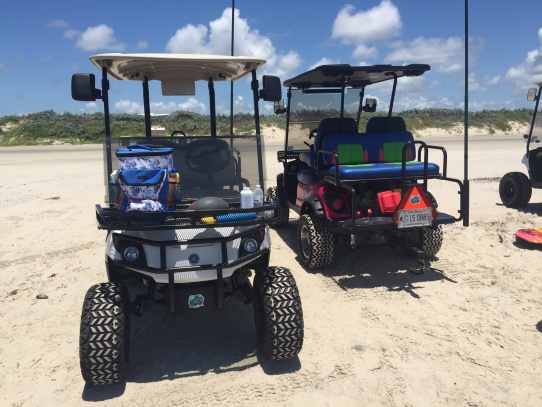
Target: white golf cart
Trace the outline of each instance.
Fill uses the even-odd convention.
[[[104,160],[105,205],[96,205],[97,227],[107,231],[105,260],[108,282],[92,286],[85,295],[80,326],[80,364],[84,380],[93,386],[119,382],[126,370],[129,350],[131,314],[140,315],[149,304],[164,304],[169,315],[223,308],[228,298],[237,297],[253,305],[259,349],[268,357],[275,360],[289,359],[297,355],[302,347],[304,331],[301,303],[295,280],[289,270],[282,267],[269,267],[270,239],[267,223],[276,221],[278,206],[268,201],[259,207],[240,208],[241,190],[265,184],[264,147],[260,134],[258,100],[275,101],[281,100],[281,87],[279,77],[263,76],[263,89],[259,90],[256,70],[266,62],[258,58],[205,55],[152,54],[103,54],[90,57],[91,62],[102,72],[101,89],[96,89],[94,74],[75,74],[72,78],[72,98],[81,101],[103,100],[105,121]],[[149,91],[149,81],[160,81],[163,95],[194,95],[197,81],[208,82],[210,133],[204,137],[184,133],[184,129],[173,129],[171,137],[152,137]],[[218,135],[215,100],[215,83],[243,79],[252,87],[255,131],[249,135]],[[142,83],[145,119],[145,136],[115,138],[110,136],[109,77]],[[180,198],[169,192],[180,186]],[[138,286],[140,294],[131,289]],[[252,271],[255,275],[251,284]]]
[[[528,134],[524,135],[526,142],[526,152],[521,161],[527,168],[528,176],[521,172],[514,172],[506,173],[501,179],[499,187],[499,193],[502,203],[506,206],[512,208],[523,207],[527,205],[530,200],[532,193],[532,188],[542,188],[542,147],[537,147],[533,148],[533,145],[540,143],[542,139],[542,117],[537,115],[539,106],[540,97],[542,90],[542,82],[537,82],[538,89],[534,88],[528,89],[528,101],[535,101],[535,105]]]

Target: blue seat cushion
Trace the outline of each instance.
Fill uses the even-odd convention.
[[[299,171],[297,175],[298,182],[304,184],[310,184],[316,182],[321,179],[316,170],[312,168],[310,168]]]

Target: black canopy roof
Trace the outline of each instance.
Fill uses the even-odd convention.
[[[284,86],[301,89],[318,88],[331,88],[340,87],[344,84],[346,87],[357,88],[384,81],[391,80],[395,77],[410,76],[419,76],[430,70],[430,66],[425,64],[413,64],[402,66],[383,65],[363,66],[353,66],[346,64],[337,64],[333,65],[323,65],[306,72],[284,82]]]

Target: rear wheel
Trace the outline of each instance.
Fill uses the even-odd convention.
[[[253,308],[259,348],[268,359],[277,360],[290,359],[298,354],[302,347],[304,335],[304,326],[301,302],[297,286],[294,278],[288,269],[281,267],[270,267],[257,271],[254,279],[253,290]]]
[[[327,227],[323,218],[318,217],[314,214],[305,214],[300,217],[298,228],[298,241],[299,255],[302,262],[307,268],[315,268],[328,266],[333,262],[334,250],[334,243],[332,234]]]
[[[124,284],[110,282],[92,286],[87,292],[83,305],[80,328],[80,364],[82,375],[86,383],[93,385],[102,385],[118,383],[126,371],[129,353],[130,333],[130,302],[128,290]]]
[[[408,244],[415,246],[420,249],[424,251],[426,257],[432,257],[436,255],[441,249],[443,240],[443,235],[442,228],[440,225],[435,227],[427,227],[419,228],[410,232],[406,238]]]
[[[270,227],[277,228],[283,227],[288,225],[289,219],[289,208],[280,206],[280,201],[277,194],[277,187],[271,187],[267,189],[266,197],[266,201],[271,202],[277,203],[279,206],[278,211],[278,215],[276,220],[270,223]]]
[[[532,192],[532,187],[529,178],[524,174],[520,172],[511,172],[504,175],[501,179],[499,186],[499,193],[501,200],[505,206],[513,208],[526,206],[530,199]]]

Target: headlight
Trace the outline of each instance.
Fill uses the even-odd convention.
[[[243,248],[247,253],[251,253],[255,252],[258,248],[259,245],[255,238],[250,237],[246,239],[245,239],[243,243]]]
[[[133,246],[128,246],[123,250],[123,255],[126,260],[130,262],[136,262],[139,257],[140,253],[138,248]]]

